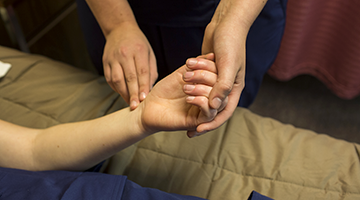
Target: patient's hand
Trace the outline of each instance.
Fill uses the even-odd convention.
[[[156,84],[145,100],[142,102],[137,110],[141,112],[141,123],[144,130],[149,133],[166,130],[168,131],[177,130],[195,130],[199,132],[203,130],[196,130],[196,127],[202,123],[212,121],[217,114],[217,110],[209,108],[208,96],[217,79],[215,63],[209,59],[213,59],[213,54],[209,54],[208,58],[208,59],[200,58],[193,58],[188,60],[187,63],[171,74]],[[191,80],[197,84],[183,81],[188,79]],[[195,65],[190,62],[191,61],[195,61]],[[185,78],[190,75],[192,77]]]

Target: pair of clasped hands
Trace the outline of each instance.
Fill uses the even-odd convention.
[[[218,109],[214,109],[209,106],[209,94],[217,80],[217,69],[214,62],[214,54],[210,53],[196,58],[189,58],[184,65],[179,68],[174,72],[158,82],[147,96],[134,111],[141,110],[141,120],[144,131],[148,133],[154,133],[158,131],[187,130],[187,135],[191,138],[203,134],[220,126],[223,122],[216,122],[218,114],[224,109],[227,103],[227,97]]]

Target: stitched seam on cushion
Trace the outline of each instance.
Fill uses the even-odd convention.
[[[23,104],[16,102],[13,101],[9,99],[2,97],[0,97],[0,99],[2,99],[9,102],[25,108],[33,112],[37,113],[41,115],[49,118],[53,120],[58,123],[62,123],[61,122],[54,118],[49,115],[48,115],[44,113],[42,113],[38,111],[36,111],[28,107]]]
[[[360,196],[360,193],[348,192],[342,192],[330,189],[324,189],[311,186],[307,186],[298,184],[296,183],[278,180],[268,177],[257,176],[249,174],[240,174],[225,168],[220,167],[210,163],[205,163],[188,159],[174,156],[173,155],[162,152],[160,152],[147,148],[138,146],[138,148],[140,148],[151,151],[157,153],[172,157],[173,158],[184,160],[201,164],[211,165],[221,169],[222,170],[230,172],[240,176],[248,177],[259,178],[268,180],[285,184],[290,184],[295,185],[301,187],[307,188],[320,190],[322,191],[333,192],[341,194],[348,194]]]
[[[15,82],[19,79],[27,72],[39,63],[43,61],[41,60],[39,60],[33,63],[34,64],[28,65],[30,66],[26,69],[13,80],[12,81],[8,83],[3,85],[4,86],[0,86],[0,88],[6,87],[7,86],[13,83],[14,82]]]

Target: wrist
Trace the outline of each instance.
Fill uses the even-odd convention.
[[[145,137],[155,133],[159,131],[160,130],[155,130],[149,127],[145,121],[143,115],[146,105],[146,100],[142,102],[141,102],[137,108],[129,113],[132,115],[133,121],[135,125],[135,131],[136,129],[138,133],[145,136]]]
[[[108,39],[110,35],[114,33],[116,37],[116,34],[120,34],[124,33],[124,30],[128,31],[128,32],[132,30],[139,30],[141,31],[136,21],[134,20],[125,20],[120,22],[119,22],[110,26],[107,28],[102,28],[103,32],[105,38]]]

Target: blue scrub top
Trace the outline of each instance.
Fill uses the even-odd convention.
[[[206,26],[210,21],[220,0],[165,0],[128,0],[129,3],[136,17],[136,20],[140,23],[171,27],[181,27],[202,26]]]

